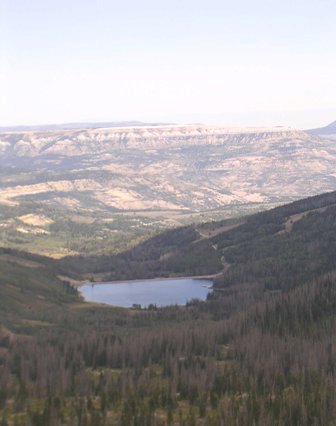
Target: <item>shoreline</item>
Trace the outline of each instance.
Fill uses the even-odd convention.
[[[74,280],[66,277],[62,277],[62,281],[68,281],[73,287],[78,288],[85,286],[90,286],[110,284],[123,284],[140,282],[147,281],[165,281],[189,279],[200,280],[206,280],[212,282],[211,290],[213,287],[213,280],[215,277],[215,275],[207,275],[205,276],[200,276],[166,277],[144,278],[139,279],[129,280],[106,281],[102,281],[92,282],[87,280],[83,281]]]

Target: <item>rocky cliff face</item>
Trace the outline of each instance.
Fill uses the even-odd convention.
[[[69,130],[44,132],[4,133],[0,135],[0,148],[4,156],[21,156],[53,155],[74,156],[98,154],[112,152],[117,150],[132,149],[146,150],[153,149],[164,149],[177,148],[185,146],[237,144],[250,144],[262,141],[270,141],[287,138],[293,139],[297,138],[304,139],[309,137],[303,132],[285,128],[249,128],[245,129],[204,126],[149,126],[147,127],[132,127],[101,129]]]

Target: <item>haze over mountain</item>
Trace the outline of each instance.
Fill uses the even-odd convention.
[[[154,126],[162,124],[160,123],[146,123],[139,121],[134,120],[132,121],[126,121],[104,122],[81,122],[65,123],[55,124],[33,125],[29,125],[7,126],[0,127],[0,132],[12,132],[47,131],[61,130],[82,129],[110,128],[113,127],[126,127],[149,126]]]

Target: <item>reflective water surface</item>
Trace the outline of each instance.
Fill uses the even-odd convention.
[[[187,301],[196,298],[204,301],[212,285],[212,281],[203,279],[179,278],[181,279],[163,279],[151,280],[131,281],[108,283],[96,283],[93,285],[85,285],[79,288],[79,290],[86,301],[104,303],[116,306],[125,307],[131,307],[135,304],[141,305],[141,307],[147,307],[151,304],[159,306],[165,306],[174,304],[185,305]]]

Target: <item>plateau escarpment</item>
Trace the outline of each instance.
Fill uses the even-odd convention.
[[[27,239],[24,233],[33,234],[39,232],[39,241],[66,230],[74,235],[93,234],[103,242],[125,231],[144,231],[209,219],[218,219],[242,212],[266,207],[334,189],[336,182],[334,166],[336,158],[336,148],[333,139],[314,135],[288,128],[230,128],[196,125],[183,126],[173,125],[126,127],[44,131],[10,132],[0,134],[0,157],[1,167],[0,196],[1,228],[4,246],[13,240],[22,241]],[[22,224],[17,218],[29,214],[43,215],[50,220],[49,225],[39,226],[49,234],[34,230],[34,225]],[[66,234],[60,243],[63,252],[81,252]]]
[[[51,155],[74,156],[80,156],[84,154],[102,154],[127,149],[139,149],[143,150],[154,149],[169,149],[184,146],[213,145],[254,143],[263,140],[272,140],[282,138],[296,138],[308,137],[303,132],[286,128],[227,128],[207,126],[183,126],[172,125],[168,126],[128,127],[75,130],[69,130],[45,132],[6,133],[1,135],[2,147],[3,154],[8,157],[26,157]]]

